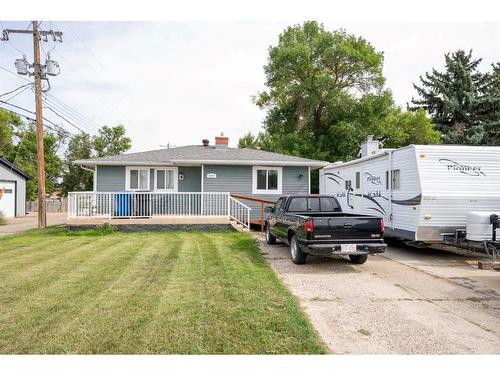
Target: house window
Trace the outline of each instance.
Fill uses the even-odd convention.
[[[282,194],[282,167],[253,167],[253,194]]]
[[[392,170],[392,190],[399,190],[400,188],[400,170],[398,169],[396,170]]]
[[[155,181],[156,185],[155,190],[166,190],[177,191],[177,168],[163,168],[161,169],[156,169],[156,176]]]
[[[127,168],[127,181],[126,188],[129,190],[149,190],[149,169],[135,168]]]

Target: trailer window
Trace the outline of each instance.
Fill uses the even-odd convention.
[[[355,177],[355,185],[356,189],[360,189],[361,187],[361,174],[360,172],[356,172]]]
[[[398,169],[392,171],[392,189],[395,190],[399,190],[400,188],[400,170]]]
[[[386,190],[389,190],[389,171],[386,171],[385,174]]]

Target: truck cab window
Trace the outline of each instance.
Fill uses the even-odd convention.
[[[320,203],[319,198],[308,198],[308,211],[320,211]]]
[[[307,198],[305,197],[298,197],[296,198],[292,198],[289,204],[288,209],[289,212],[303,212],[307,211]]]
[[[321,207],[321,211],[323,212],[336,211],[340,211],[340,209],[335,199],[333,198],[320,198]]]

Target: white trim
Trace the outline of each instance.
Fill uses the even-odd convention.
[[[154,191],[163,192],[169,192],[167,191],[176,192],[178,191],[178,168],[176,167],[165,167],[161,168],[155,168],[154,171],[155,180],[154,181]],[[158,177],[157,172],[160,170],[168,171],[171,170],[174,172],[174,185],[173,189],[158,189],[157,187]]]
[[[126,166],[125,181],[125,188],[126,190],[135,191],[149,191],[150,189],[150,168],[151,167],[142,165],[143,166],[137,166],[133,165],[135,166]],[[147,188],[145,189],[131,189],[130,186],[130,170],[147,170]]]
[[[202,163],[201,168],[201,192],[204,192],[204,166]]]
[[[283,174],[282,167],[274,166],[255,166],[255,164],[252,168],[252,194],[273,194],[282,195],[282,186]],[[261,189],[257,189],[257,170],[278,170],[278,189],[276,190]],[[267,176],[266,178],[266,184],[267,182]]]
[[[330,166],[330,162],[315,161],[307,162],[283,161],[246,160],[211,160],[207,159],[203,160],[173,159],[168,162],[148,162],[148,165],[153,166],[172,166],[176,165],[185,166],[196,166],[205,164],[216,165],[257,165],[280,166],[309,166],[313,168],[318,168]],[[143,166],[145,162],[123,161],[103,161],[79,160],[72,163],[92,166],[93,165],[106,165],[129,166]]]
[[[308,194],[311,194],[311,169],[309,165],[308,170]]]

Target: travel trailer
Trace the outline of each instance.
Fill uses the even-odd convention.
[[[332,194],[337,198],[344,212],[375,215],[383,218],[385,222],[385,235],[397,237],[417,243],[433,243],[458,244],[464,247],[485,247],[485,241],[497,240],[494,236],[500,214],[500,147],[467,146],[453,145],[411,145],[397,149],[380,149],[378,140],[368,139],[361,147],[360,158],[351,161],[334,163],[320,170],[320,194]]]

